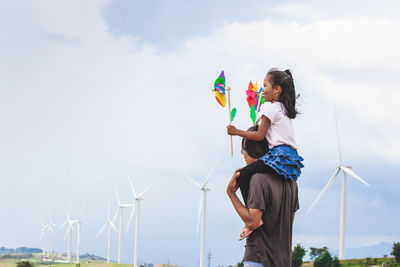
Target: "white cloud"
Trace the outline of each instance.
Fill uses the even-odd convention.
[[[323,15],[321,11],[312,6],[303,4],[295,3],[286,3],[288,4],[284,4],[271,8],[268,9],[277,14],[281,16],[308,20],[306,21],[313,20],[322,19]]]

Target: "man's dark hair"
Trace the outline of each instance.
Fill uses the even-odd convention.
[[[242,149],[243,149],[247,152],[250,157],[255,158],[259,158],[269,151],[268,146],[268,142],[266,138],[265,138],[261,141],[255,141],[244,138],[242,140]],[[254,125],[249,128],[248,131],[258,131],[259,126],[258,125]]]

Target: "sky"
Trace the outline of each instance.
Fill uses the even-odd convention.
[[[305,159],[303,172],[298,181],[300,204],[294,225],[293,244],[300,243],[307,248],[328,246],[331,250],[338,250],[341,178],[337,180],[307,216],[306,211],[338,166],[338,158],[334,112],[336,106],[343,162],[369,183],[370,187],[348,178],[346,247],[359,247],[400,240],[399,220],[400,198],[399,194],[400,130],[399,82],[400,36],[396,33],[400,26],[398,1],[204,1],[200,2],[176,1],[79,0],[26,1],[0,1],[0,178],[1,213],[0,230],[0,247],[41,247],[39,216],[46,223],[51,219],[56,225],[53,248],[57,252],[66,252],[65,229],[59,227],[65,220],[65,209],[77,218],[82,207],[81,251],[106,257],[107,235],[95,237],[107,218],[107,204],[110,199],[113,214],[116,210],[115,184],[123,202],[133,202],[126,174],[130,175],[137,191],[148,189],[141,204],[140,227],[138,251],[139,263],[169,263],[184,266],[197,266],[199,260],[200,238],[196,231],[200,192],[184,176],[188,175],[199,183],[203,181],[216,160],[221,159],[208,184],[206,227],[206,253],[212,253],[211,266],[231,266],[242,259],[245,243],[236,241],[242,224],[224,190],[234,170],[244,165],[238,136],[233,138],[234,156],[229,156],[229,139],[226,133],[228,111],[218,105],[211,91],[215,79],[223,69],[231,92],[232,106],[238,109],[234,125],[243,130],[251,125],[245,93],[249,81],[262,81],[268,68],[292,69],[301,115],[293,121],[300,153]],[[132,224],[123,238],[122,263],[133,263],[134,232]],[[117,233],[112,234],[112,260],[117,257]],[[123,224],[127,224],[129,211],[125,211]],[[74,232],[72,250],[76,248],[76,232]]]

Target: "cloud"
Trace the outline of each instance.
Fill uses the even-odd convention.
[[[286,4],[278,5],[278,6],[271,8],[269,8],[270,11],[277,14],[281,16],[289,17],[299,19],[305,19],[308,21],[319,20],[323,18],[323,15],[320,10],[316,9],[316,8],[309,5],[304,4],[292,3],[288,3]]]

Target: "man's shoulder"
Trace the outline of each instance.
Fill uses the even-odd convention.
[[[284,181],[286,183],[282,183],[282,177],[279,175],[275,173],[256,173],[251,176],[251,180],[250,183],[256,185],[269,186],[276,187],[280,187],[287,183],[291,187],[297,188],[297,184],[295,181],[287,180]]]
[[[263,181],[261,182],[276,181],[280,179],[279,175],[278,175],[274,173],[256,173],[251,176],[251,181],[258,182]]]

